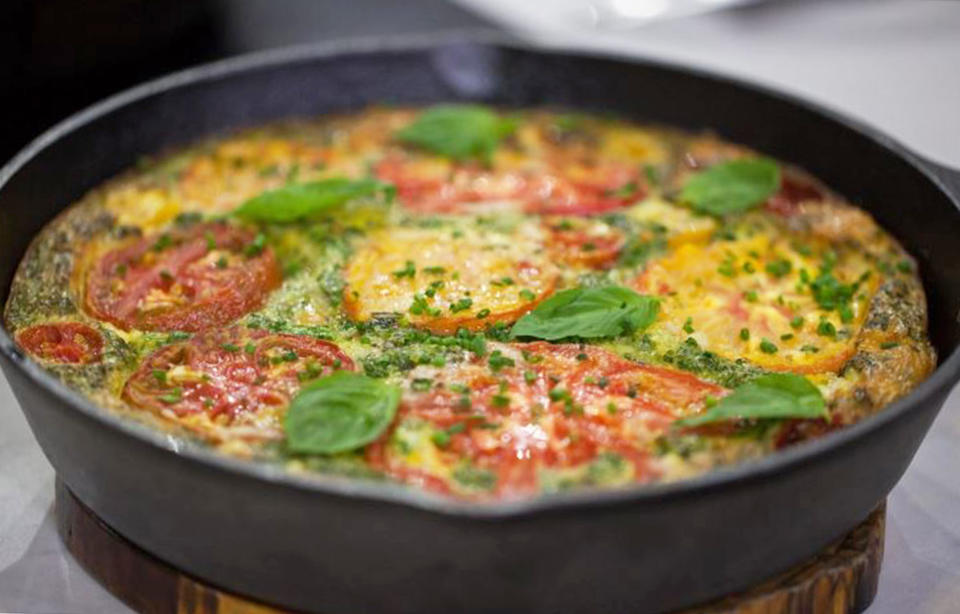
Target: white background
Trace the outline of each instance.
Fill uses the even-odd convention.
[[[923,1],[849,0],[774,2],[741,10],[653,24],[625,31],[595,30],[581,12],[551,10],[552,0],[459,0],[463,4],[530,38],[623,51],[674,60],[741,76],[797,93],[873,124],[925,156],[960,169],[960,1]],[[960,389],[955,389],[909,470],[889,498],[886,555],[877,599],[868,614],[936,614],[960,611]],[[130,611],[93,582],[64,551],[56,535],[52,518],[53,473],[32,437],[4,380],[0,377],[0,612],[111,614]],[[235,37],[247,35],[239,25]],[[577,4],[564,0],[564,8]]]

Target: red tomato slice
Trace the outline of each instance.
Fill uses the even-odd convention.
[[[405,394],[394,426],[412,418],[448,434],[449,441],[438,449],[442,463],[448,467],[467,465],[489,472],[497,478],[489,496],[504,497],[531,494],[540,490],[540,469],[568,469],[583,466],[605,453],[614,453],[633,465],[633,481],[646,483],[658,475],[649,460],[651,442],[677,418],[700,408],[707,396],[722,397],[726,390],[681,371],[635,363],[598,347],[537,342],[490,346],[515,362],[492,371],[486,359],[446,367],[435,374],[430,391]],[[367,447],[367,462],[396,479],[444,492],[451,486],[436,487],[437,473],[412,463],[391,443],[389,434]]]
[[[285,407],[300,388],[302,382],[339,370],[354,370],[354,362],[334,344],[308,336],[269,333],[264,331],[234,327],[201,333],[186,341],[162,347],[146,358],[124,386],[123,397],[133,405],[169,416],[181,417],[202,414],[222,424],[230,424],[266,409]]]
[[[604,225],[594,228],[589,220],[565,219],[544,221],[548,234],[548,244],[557,258],[569,264],[598,269],[608,268],[613,265],[626,242],[625,236],[620,230]]]
[[[66,364],[86,364],[97,362],[101,359],[103,340],[99,332],[87,325],[77,322],[59,322],[32,326],[17,332],[17,341],[23,348],[36,357],[47,361]]]
[[[252,233],[223,223],[200,225],[187,229],[147,237],[127,246],[106,253],[88,274],[86,286],[86,308],[94,316],[125,329],[198,331],[226,324],[262,305],[267,293],[280,284],[281,275],[272,251],[268,248],[250,250],[254,237]]]
[[[418,172],[405,158],[395,156],[386,159],[377,166],[376,173],[381,180],[392,182],[396,187],[399,200],[409,209],[423,213],[482,213],[503,202],[515,202],[526,213],[566,215],[595,215],[615,210],[636,202],[644,193],[638,188],[623,193],[624,185],[641,185],[639,175],[635,170],[617,166],[597,169],[595,175],[587,179],[576,179],[556,171],[538,171],[486,169],[473,165],[458,165],[447,177]]]
[[[765,208],[774,213],[787,217],[797,213],[800,204],[806,201],[822,201],[825,197],[824,191],[811,182],[784,174],[781,180],[781,188],[765,202]]]

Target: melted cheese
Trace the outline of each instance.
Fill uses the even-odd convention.
[[[489,322],[515,320],[552,292],[557,277],[541,246],[542,232],[537,224],[523,223],[512,233],[472,228],[457,229],[399,228],[374,232],[367,236],[351,258],[343,275],[347,283],[344,293],[345,305],[353,319],[366,322],[376,313],[397,313],[406,315],[412,323],[438,332],[453,332],[459,327],[480,328]]]
[[[761,232],[732,241],[722,241],[709,244],[685,244],[648,268],[638,280],[638,289],[661,296],[662,306],[658,322],[648,331],[661,347],[674,347],[689,335],[705,348],[730,359],[745,358],[765,368],[812,373],[837,369],[853,352],[857,333],[865,317],[874,286],[868,278],[850,302],[851,318],[845,323],[837,310],[825,311],[816,301],[808,284],[802,282],[802,274],[811,279],[816,276],[821,263],[817,258],[802,255],[792,248],[787,238],[770,225]],[[850,252],[833,272],[842,283],[853,284],[868,270],[868,262]],[[766,270],[769,263],[789,261],[789,273],[778,276]],[[828,334],[831,326],[837,334]]]

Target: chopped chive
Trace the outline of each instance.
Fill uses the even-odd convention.
[[[767,339],[763,339],[759,345],[759,349],[764,353],[769,354],[773,354],[778,351],[778,347],[773,343]]]
[[[405,277],[414,278],[416,273],[416,269],[413,261],[407,260],[403,269],[391,272],[393,276],[398,279]]]
[[[821,336],[831,337],[835,337],[837,332],[835,326],[830,322],[826,320],[821,320],[818,325],[817,330],[817,334]]]

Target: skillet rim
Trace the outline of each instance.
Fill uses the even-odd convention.
[[[197,445],[180,443],[176,438],[103,409],[71,389],[20,350],[0,318],[0,353],[27,379],[85,417],[161,452],[238,478],[251,479],[277,487],[294,488],[304,493],[364,500],[368,503],[397,505],[456,518],[489,521],[521,518],[544,513],[624,505],[648,505],[704,494],[717,489],[739,487],[782,473],[799,469],[807,460],[838,452],[906,414],[917,406],[927,402],[960,379],[960,345],[954,347],[933,373],[904,397],[856,424],[762,458],[714,470],[700,476],[669,483],[626,487],[614,490],[580,491],[546,494],[527,499],[492,502],[464,502],[404,486],[322,475],[299,475],[271,465],[237,459]],[[351,38],[258,51],[186,68],[123,90],[68,116],[31,141],[0,169],[0,193],[14,175],[47,148],[71,132],[132,103],[182,87],[282,65],[346,55],[372,55],[392,52],[423,51],[456,45],[474,45],[546,55],[562,55],[635,64],[689,75],[704,81],[731,85],[794,106],[851,130],[897,156],[934,184],[960,214],[960,194],[953,193],[930,163],[878,129],[805,98],[740,77],[666,60],[568,45],[552,40],[522,41],[508,34],[482,29],[456,29],[440,33]]]

